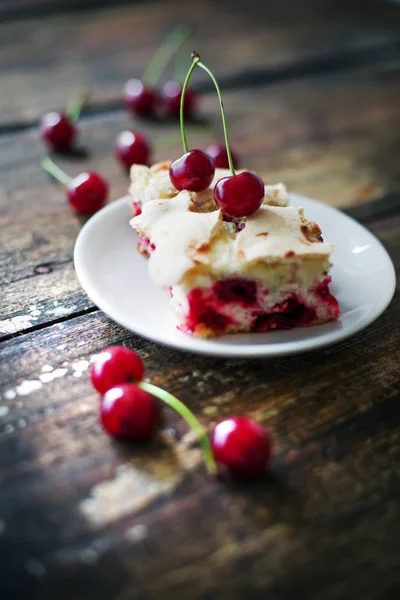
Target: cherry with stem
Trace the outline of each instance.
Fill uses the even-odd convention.
[[[107,181],[100,175],[94,172],[84,172],[73,178],[68,175],[49,157],[45,157],[41,161],[42,168],[67,188],[67,197],[70,204],[76,211],[85,214],[92,214],[98,210],[105,204],[109,191],[109,186]]]
[[[148,438],[156,426],[158,420],[156,412],[151,404],[152,399],[157,398],[175,410],[195,432],[203,450],[206,467],[211,474],[215,474],[217,469],[210,443],[206,431],[190,409],[171,393],[143,380],[145,369],[142,361],[138,354],[132,350],[123,346],[113,346],[105,349],[96,356],[91,369],[91,381],[94,388],[103,395],[100,413],[103,425],[107,432],[116,437],[123,437],[135,440]]]
[[[147,117],[154,115],[159,101],[158,95],[155,88],[163,72],[173,56],[185,42],[189,39],[191,32],[188,28],[180,25],[171,32],[160,46],[144,73],[141,80],[136,78],[130,80],[126,83],[124,91],[124,101],[126,108],[137,115]]]
[[[211,78],[215,86],[219,100],[221,112],[224,136],[229,168],[231,172],[231,176],[220,179],[216,184],[214,188],[214,198],[217,205],[225,216],[231,218],[239,218],[251,215],[259,209],[262,203],[265,193],[263,182],[259,175],[251,171],[236,174],[229,142],[226,119],[223,101],[219,85],[211,70],[201,61],[199,55],[195,52],[192,53],[194,67],[202,68]]]
[[[82,108],[88,97],[87,93],[80,92],[71,96],[64,114],[62,113],[53,111],[45,114],[42,118],[40,126],[40,135],[43,141],[52,149],[58,151],[63,151],[70,150],[76,142],[78,132],[76,124],[81,112]]]
[[[180,101],[180,123],[182,142],[184,153],[180,158],[172,162],[169,173],[171,181],[177,190],[187,190],[197,192],[206,189],[211,183],[214,176],[215,169],[214,162],[211,156],[203,150],[195,149],[189,151],[185,129],[184,112],[185,96],[188,85],[192,75],[201,57],[196,54],[189,69],[182,89],[182,93]]]

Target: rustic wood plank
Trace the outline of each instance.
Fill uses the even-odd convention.
[[[145,600],[153,598],[207,600],[264,599],[390,600],[400,594],[398,562],[400,547],[398,484],[400,439],[399,382],[399,294],[378,322],[350,340],[317,353],[271,361],[229,361],[190,356],[146,342],[114,324],[92,306],[77,284],[72,265],[72,247],[82,222],[67,210],[62,192],[37,168],[42,151],[33,128],[21,134],[0,136],[0,222],[5,226],[1,265],[2,316],[21,335],[3,341],[0,364],[0,522],[1,596],[9,600],[32,597],[42,600]],[[292,189],[343,207],[367,224],[384,243],[400,271],[399,162],[398,60],[382,62],[386,45],[397,38],[398,9],[374,1],[283,3],[268,9],[268,23],[262,8],[254,19],[254,2],[221,5],[204,1],[198,9],[199,39],[204,42],[227,87],[262,76],[266,82],[319,69],[319,52],[329,67],[342,66],[347,52],[362,57],[349,65],[367,63],[375,46],[381,50],[374,67],[275,86],[258,85],[225,95],[232,135],[249,166],[262,172],[270,181],[285,180]],[[0,49],[0,64],[15,71],[0,77],[7,111],[0,115],[3,131],[26,127],[46,107],[61,102],[80,74],[96,86],[95,111],[82,120],[82,143],[94,153],[81,162],[65,158],[59,161],[73,175],[83,168],[100,169],[111,181],[113,199],[124,193],[127,181],[110,157],[115,134],[133,122],[114,108],[122,80],[143,68],[139,48],[147,56],[170,25],[159,1],[123,8],[23,21],[0,26],[0,39],[8,45]],[[87,380],[89,362],[94,353],[112,342],[134,347],[146,361],[149,379],[177,393],[209,426],[224,415],[245,411],[269,427],[277,445],[269,477],[253,486],[210,480],[205,473],[198,450],[183,424],[167,409],[162,429],[152,444],[140,447],[113,443],[102,433],[97,420],[98,401]],[[155,139],[173,128],[134,123]],[[214,96],[204,95],[204,114],[215,119],[218,112]],[[157,159],[180,152],[179,145],[157,154]],[[190,136],[194,145],[205,145],[208,135]],[[232,47],[234,68],[227,70],[226,57]],[[30,70],[32,77],[18,83],[17,76]],[[15,0],[15,16],[22,4],[31,0]],[[216,17],[229,7],[226,21]],[[54,6],[53,0],[43,0],[40,6]],[[66,66],[57,73],[61,55]]]
[[[269,69],[286,69],[293,64],[295,72],[303,62],[311,61],[306,68],[315,70],[326,57],[326,68],[335,65],[334,57],[344,55],[350,64],[352,53],[369,63],[377,59],[381,47],[386,48],[388,56],[395,51],[399,38],[400,11],[390,3],[359,0],[351,3],[334,0],[322,3],[315,0],[298,3],[288,0],[277,3],[261,3],[257,1],[218,3],[207,0],[197,3],[194,15],[190,3],[172,0],[167,4],[160,1],[134,3],[128,6],[114,6],[94,11],[74,12],[4,23],[0,28],[0,84],[2,91],[2,107],[0,125],[12,126],[37,120],[44,111],[65,106],[67,96],[75,88],[83,84],[93,90],[93,104],[119,101],[122,86],[127,79],[140,74],[167,31],[176,25],[177,19],[194,27],[195,34],[190,46],[198,49],[223,80],[236,74],[243,78],[249,70],[254,72],[251,76],[257,80],[263,74],[270,78]]]
[[[399,335],[400,297],[398,293],[390,307],[376,323],[350,340],[316,353],[271,361],[241,360],[232,361],[193,356],[154,345],[113,324],[101,313],[83,316],[4,342],[2,352],[0,438],[0,550],[4,572],[2,585],[9,600],[33,593],[41,599],[148,598],[189,598],[265,598],[266,591],[280,600],[296,597],[337,600],[391,598],[399,588],[398,556],[400,549],[398,482],[400,438],[399,383]],[[198,449],[190,443],[185,426],[167,409],[163,429],[152,444],[139,447],[112,443],[100,430],[97,419],[98,399],[88,383],[87,370],[91,356],[109,343],[123,343],[135,348],[146,361],[148,378],[178,394],[209,426],[224,415],[243,412],[256,418],[271,430],[277,448],[268,479],[255,485],[213,481],[205,475]],[[372,230],[385,244],[400,270],[400,217],[372,223]]]
[[[399,188],[399,151],[396,134],[400,126],[397,85],[399,70],[388,65],[387,69],[324,77],[302,82],[226,93],[225,98],[232,140],[242,153],[245,166],[259,171],[270,182],[284,181],[292,191],[312,196],[337,206],[354,206],[388,194]],[[3,292],[0,316],[2,335],[10,335],[93,308],[75,278],[72,261],[74,241],[83,222],[70,212],[66,204],[63,190],[40,170],[39,162],[43,149],[37,138],[37,132],[33,129],[25,133],[0,137],[0,222],[4,227],[4,249],[1,256],[0,279]],[[63,157],[59,159],[60,165],[73,175],[84,169],[99,170],[111,181],[112,199],[122,196],[127,188],[127,178],[111,157],[114,140],[120,130],[133,126],[141,129],[154,140],[178,133],[177,125],[138,124],[121,111],[114,111],[101,117],[84,117],[81,124],[83,146],[92,152],[87,158],[79,160]],[[215,124],[219,118],[214,94],[204,94],[203,99],[203,113]],[[181,151],[179,143],[155,154],[155,160],[178,155]],[[204,147],[211,138],[209,133],[189,135],[191,144]],[[387,203],[380,208],[364,208],[360,214],[363,218],[389,210]],[[390,210],[399,204],[391,199]]]

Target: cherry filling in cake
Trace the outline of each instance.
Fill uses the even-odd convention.
[[[154,251],[156,247],[153,243],[151,243],[150,239],[142,236],[139,236],[137,247],[138,252],[145,255],[149,255]]]
[[[139,202],[133,201],[132,203],[132,207],[133,217],[139,216],[142,212],[141,203]]]
[[[307,292],[307,297],[301,296],[294,291],[287,291],[283,300],[275,303],[265,286],[258,282],[238,277],[232,277],[214,283],[209,287],[198,287],[191,290],[186,297],[188,307],[181,311],[182,321],[179,328],[189,333],[196,333],[202,335],[220,335],[224,333],[237,331],[264,332],[277,329],[288,330],[297,327],[306,327],[322,321],[337,319],[339,315],[339,305],[329,290],[330,276],[326,278],[318,284],[316,288]]]

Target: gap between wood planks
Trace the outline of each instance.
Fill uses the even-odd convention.
[[[0,342],[4,342],[21,336],[27,334],[32,333],[36,331],[42,330],[57,324],[92,313],[99,311],[98,307],[94,305],[86,309],[82,309],[78,311],[72,312],[70,314],[54,319],[50,320],[45,323],[40,324],[29,327],[17,333],[6,334],[0,338]]]
[[[392,219],[400,214],[400,192],[394,192],[361,205],[350,207],[341,211],[365,225],[372,224],[376,224],[387,219]],[[98,307],[94,305],[89,308],[73,311],[69,314],[47,322],[34,325],[16,333],[11,333],[0,336],[0,342],[4,342],[33,332],[42,330],[46,328],[72,319],[99,311]],[[63,264],[68,264],[73,261],[72,256],[70,260],[63,261]],[[30,278],[33,276],[29,275],[25,278]]]
[[[306,78],[318,77],[355,70],[364,67],[374,67],[400,61],[400,38],[396,41],[377,46],[355,50],[344,50],[334,51],[329,55],[311,57],[282,66],[265,68],[259,67],[253,68],[249,66],[246,69],[218,79],[222,90],[227,91],[245,88],[251,88],[277,84],[288,81]],[[99,116],[121,109],[122,102],[120,97],[113,100],[97,104],[83,109],[82,115]],[[0,135],[17,133],[37,126],[39,121],[36,119],[28,121],[17,121],[0,125]],[[194,86],[199,93],[208,93],[214,90],[213,83],[206,80]]]

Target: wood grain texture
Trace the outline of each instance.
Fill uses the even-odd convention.
[[[260,171],[268,182],[284,181],[293,190],[341,207],[372,230],[385,245],[400,273],[399,129],[399,6],[374,0],[339,0],[271,3],[203,0],[195,4],[181,1],[121,2],[93,11],[94,1],[6,0],[0,4],[0,220],[2,243],[0,254],[0,544],[0,600],[243,600],[391,600],[400,596],[400,510],[399,493],[400,467],[400,290],[385,313],[365,331],[329,349],[290,358],[230,361],[189,355],[152,344],[115,325],[89,301],[76,280],[72,259],[74,241],[84,221],[68,210],[63,191],[38,167],[43,150],[33,126],[43,110],[64,105],[68,92],[82,82],[93,88],[92,105],[80,121],[82,154],[56,159],[72,176],[85,169],[101,171],[111,182],[111,200],[125,194],[127,179],[111,156],[116,133],[126,128],[141,128],[154,142],[178,130],[177,125],[132,121],[119,107],[121,86],[127,78],[140,73],[165,33],[180,20],[196,26],[195,43],[222,80],[231,138],[242,155],[244,166]],[[143,446],[113,443],[101,430],[98,420],[98,399],[87,380],[91,359],[104,346],[122,343],[137,350],[145,361],[149,380],[177,394],[209,428],[223,416],[243,412],[262,422],[271,432],[276,447],[268,477],[252,485],[207,477],[199,449],[184,423],[168,408],[154,442]],[[206,80],[196,76],[196,83],[202,91],[202,114],[216,131],[188,135],[192,146],[204,147],[214,135],[220,136],[218,106]],[[156,160],[180,154],[180,142],[154,154]]]
[[[341,67],[352,62],[352,54],[369,63],[378,59],[382,47],[389,57],[399,48],[400,9],[388,2],[357,0],[353,2],[307,0],[301,3],[285,0],[273,4],[251,0],[244,2],[202,0],[194,12],[190,3],[179,0],[163,1],[141,2],[126,6],[112,6],[96,11],[61,12],[43,19],[43,12],[36,18],[6,22],[0,26],[0,84],[2,92],[2,109],[0,113],[0,126],[20,126],[22,120],[29,123],[38,119],[46,110],[64,107],[68,96],[76,87],[84,85],[92,90],[94,105],[119,102],[123,84],[127,79],[141,74],[166,33],[179,21],[192,26],[195,32],[189,48],[196,48],[213,68],[223,83],[236,75],[244,78],[253,71],[253,78],[269,77],[283,68],[299,70],[335,66],[335,57],[346,55]],[[197,80],[211,86],[206,77]]]
[[[0,502],[3,587],[11,600],[32,592],[40,599],[140,598],[265,598],[266,593],[283,600],[299,597],[331,600],[392,598],[399,587],[398,556],[400,549],[398,478],[400,474],[399,341],[400,295],[376,323],[352,339],[330,348],[301,356],[274,360],[219,360],[188,355],[151,344],[118,327],[100,313],[79,317],[3,343],[0,443]],[[114,444],[100,430],[97,417],[98,399],[88,383],[88,363],[94,354],[109,343],[123,343],[136,349],[146,362],[148,378],[177,394],[209,426],[225,415],[240,412],[253,416],[271,430],[276,448],[270,475],[255,485],[213,481],[205,475],[199,451],[182,422],[167,409],[164,424],[153,444],[142,446]],[[370,228],[385,244],[400,269],[400,218],[377,221]]]
[[[308,195],[340,207],[358,205],[389,194],[398,189],[400,156],[397,135],[400,125],[397,84],[399,71],[388,64],[385,69],[360,71],[349,74],[323,77],[276,86],[228,92],[224,95],[232,141],[241,153],[244,166],[258,170],[268,182],[284,181],[291,191]],[[0,137],[0,222],[4,227],[4,246],[0,268],[0,283],[3,293],[0,303],[0,335],[10,335],[94,308],[76,281],[72,260],[74,243],[83,221],[66,207],[64,190],[40,169],[39,162],[43,152],[36,129],[27,132]],[[155,153],[154,160],[178,156],[181,152],[178,126],[174,124],[159,125],[132,121],[123,111],[115,111],[100,116],[83,118],[81,124],[81,142],[90,155],[79,160],[61,156],[57,161],[72,176],[84,169],[100,171],[111,182],[111,200],[126,194],[128,180],[112,156],[114,140],[120,130],[132,127],[141,129],[156,143],[175,135],[178,141],[170,148]],[[204,94],[202,98],[203,116],[220,132],[218,108],[214,94]],[[190,144],[205,147],[212,138],[212,133],[189,134]]]

